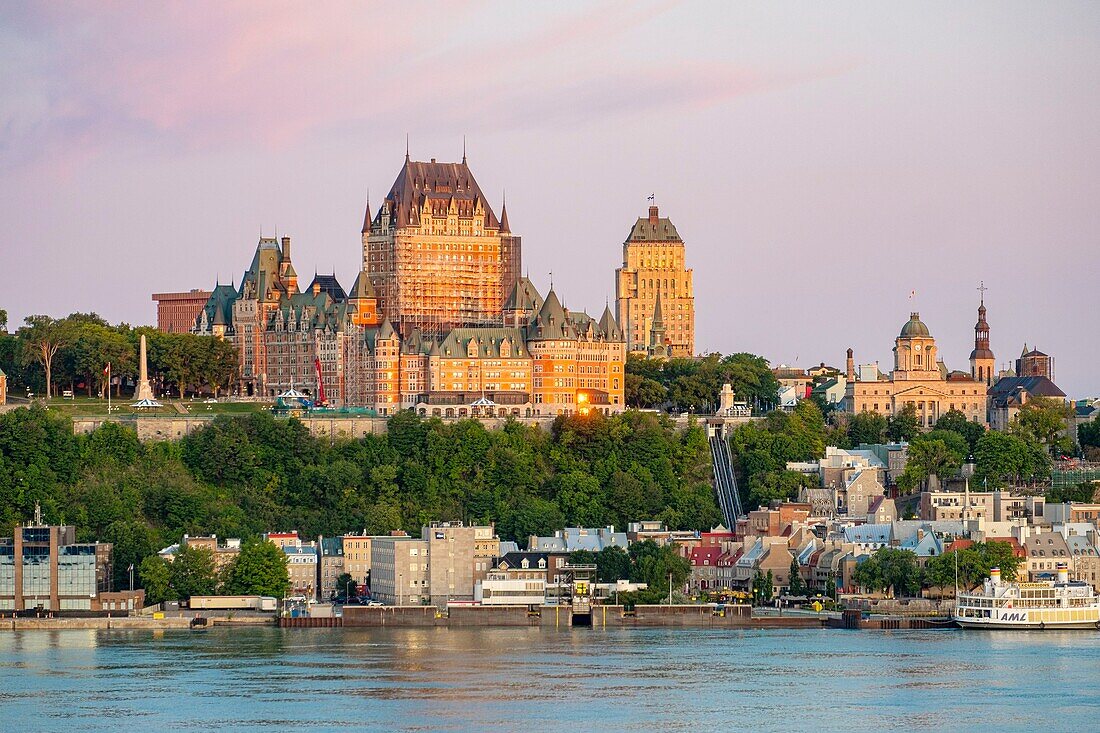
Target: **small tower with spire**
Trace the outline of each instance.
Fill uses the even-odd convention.
[[[652,321],[650,327],[648,355],[653,358],[662,359],[668,358],[668,350],[666,342],[666,330],[663,320],[660,291],[658,290],[656,297]]]
[[[984,293],[986,289],[983,281],[978,288],[980,295],[980,304],[978,310],[978,317],[975,327],[975,339],[974,348],[970,356],[971,374],[973,379],[988,386],[992,386],[995,376],[995,362],[994,355],[990,348],[990,342],[989,325],[986,318],[986,308],[984,304]]]

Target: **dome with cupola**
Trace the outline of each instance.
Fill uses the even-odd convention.
[[[909,320],[903,326],[900,333],[900,337],[904,338],[909,337],[929,337],[930,333],[929,329],[920,319],[918,312],[912,312]]]

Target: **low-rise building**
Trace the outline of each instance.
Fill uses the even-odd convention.
[[[546,537],[530,536],[528,543],[528,550],[539,552],[562,552],[567,554],[579,550],[587,550],[593,552],[598,552],[606,547],[617,546],[626,549],[630,543],[626,532],[616,532],[613,526],[598,528],[587,528],[569,527],[556,531],[552,537]]]
[[[207,550],[213,553],[215,572],[221,572],[236,559],[240,551],[240,539],[230,538],[220,542],[216,535],[193,537],[185,534],[179,543],[172,544],[157,553],[164,559],[169,562],[173,561],[177,552],[182,547],[188,547]]]

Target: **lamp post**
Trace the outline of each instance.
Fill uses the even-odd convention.
[[[399,572],[398,577],[398,606],[401,606],[402,604],[403,586],[402,588],[403,580],[403,574]]]
[[[355,584],[354,580],[350,580],[346,583],[345,594],[345,604],[349,604],[351,596],[350,591],[351,586]]]
[[[669,605],[672,605],[672,574],[670,571],[669,576]]]

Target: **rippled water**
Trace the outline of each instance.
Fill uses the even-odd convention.
[[[186,727],[230,731],[305,729],[498,731],[709,730],[744,728],[759,730],[1100,730],[1100,635],[1087,632],[1037,633],[933,631],[887,632],[824,630],[723,631],[672,629],[595,630],[483,629],[364,630],[360,629],[215,629],[208,632],[60,631],[0,632],[0,730],[172,731]]]

